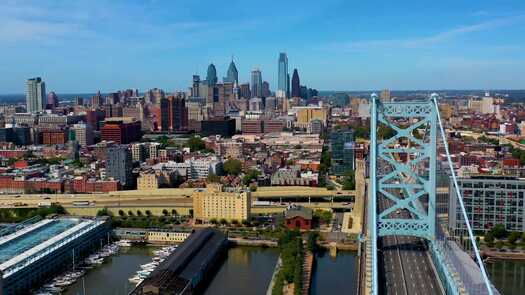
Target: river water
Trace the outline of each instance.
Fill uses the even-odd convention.
[[[504,260],[500,261],[495,261],[487,264],[487,271],[489,272],[491,280],[496,287],[502,295],[521,295],[525,294],[525,261],[519,261]]]
[[[228,255],[204,291],[204,295],[249,294],[264,294],[270,281],[279,254],[277,249],[273,248],[243,247],[235,247],[228,250]],[[141,247],[133,246],[110,258],[107,262],[96,268],[89,270],[84,277],[84,282],[80,280],[68,288],[65,295],[126,295],[133,289],[134,285],[128,282],[128,278],[134,275],[141,265],[151,261],[155,247]],[[312,295],[335,294],[345,290],[344,294],[355,294],[356,288],[356,252],[339,252],[336,259],[330,257],[327,252],[321,252],[316,257],[312,282]]]

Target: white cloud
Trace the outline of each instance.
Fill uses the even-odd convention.
[[[364,40],[360,41],[337,42],[329,44],[326,48],[332,50],[355,51],[365,51],[381,49],[406,49],[423,48],[446,42],[460,36],[472,33],[490,30],[512,25],[523,22],[525,19],[525,14],[516,16],[497,19],[472,25],[461,26],[450,30],[441,32],[433,35],[415,38],[401,39]]]

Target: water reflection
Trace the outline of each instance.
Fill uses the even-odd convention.
[[[521,295],[525,293],[525,261],[518,261],[502,260],[500,261],[495,261],[487,264],[487,269],[490,274],[491,280],[502,295]]]

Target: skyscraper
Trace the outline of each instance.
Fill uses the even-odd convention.
[[[192,78],[193,84],[192,82],[191,96],[194,97],[199,97],[200,92],[199,94],[200,76],[198,75],[193,75],[193,80]]]
[[[244,83],[240,85],[240,97],[246,99],[252,98],[251,97],[250,84],[248,83]]]
[[[252,97],[262,97],[262,76],[261,71],[257,68],[251,72],[251,93]]]
[[[58,106],[59,102],[58,97],[55,92],[51,91],[47,96],[47,101],[46,108],[49,109],[53,109]]]
[[[238,83],[238,72],[235,64],[233,60],[232,58],[232,60],[227,71],[227,75],[223,80],[224,82],[237,83]]]
[[[213,63],[211,63],[208,68],[207,70],[207,74],[206,78],[208,86],[214,86],[216,85],[218,80],[217,77],[216,69]]]
[[[45,103],[44,99],[46,96],[45,86],[45,82],[39,77],[36,78],[28,79],[26,83],[26,104],[27,112],[36,112],[44,110]]]
[[[287,95],[288,91],[288,59],[286,53],[281,53],[279,54],[278,65],[278,82],[277,93],[276,93],[278,97],[284,97]]]
[[[299,97],[301,96],[300,89],[300,80],[299,75],[297,69],[294,69],[292,77],[291,94],[292,97]]]
[[[187,125],[187,115],[186,110],[185,99],[181,97],[169,96],[169,97],[161,99],[161,125],[162,131],[178,131],[184,129]]]
[[[267,97],[271,96],[270,85],[269,87],[269,83],[270,82],[264,81],[262,85],[262,97],[266,98]]]
[[[106,170],[107,176],[119,181],[121,185],[125,187],[129,187],[133,183],[132,170],[132,157],[131,152],[127,146],[123,145],[116,145],[108,148],[107,151]]]

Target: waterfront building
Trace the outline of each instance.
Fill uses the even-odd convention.
[[[129,294],[132,295],[159,294],[199,294],[204,288],[203,282],[211,278],[214,269],[227,250],[228,241],[225,235],[217,230],[209,228],[195,231],[162,263],[141,283]]]
[[[302,230],[310,230],[312,227],[312,218],[313,214],[312,209],[306,208],[302,206],[294,205],[290,205],[286,210],[284,214],[285,220],[285,225],[288,229],[293,230],[297,229]]]
[[[28,294],[29,290],[37,287],[54,276],[71,267],[73,261],[77,262],[107,241],[107,236],[109,232],[109,223],[107,218],[73,218],[59,217],[51,219],[34,219],[3,229],[4,234],[0,239],[0,293],[8,295],[15,294]]]
[[[212,63],[208,66],[206,80],[207,86],[208,86],[212,87],[216,85],[218,81],[216,69],[213,63]]]
[[[330,141],[331,163],[331,169],[333,174],[338,176],[342,176],[349,171],[354,170],[354,162],[355,157],[354,148],[355,144],[354,139],[354,135],[353,131],[349,130],[333,130],[330,134]]]
[[[462,177],[458,179],[459,188],[472,229],[476,231],[486,231],[498,224],[502,224],[509,231],[514,231],[523,232],[525,228],[525,179],[516,177],[506,176],[473,175],[469,177]],[[450,180],[449,193],[450,191],[449,206],[449,226],[453,229],[466,229],[466,227],[457,198],[456,191],[452,180]]]
[[[138,178],[137,179],[137,190],[151,190],[158,189],[159,187],[159,178],[154,171],[144,171],[146,172],[141,172]]]
[[[300,80],[299,75],[297,69],[294,69],[292,77],[291,88],[291,96],[294,97],[301,97]]]
[[[225,219],[229,221],[236,220],[240,222],[243,220],[249,220],[250,216],[251,198],[251,194],[249,191],[230,188],[224,188],[222,184],[211,183],[206,186],[206,189],[197,189],[193,194],[193,206],[195,219],[204,222],[208,222],[212,219]]]
[[[132,162],[131,153],[128,147],[124,145],[114,145],[116,146],[111,146],[107,149],[106,170],[107,176],[119,181],[123,187],[128,187],[133,184],[132,169]]]
[[[278,82],[276,96],[279,97],[288,97],[289,87],[288,61],[288,59],[286,53],[281,53],[279,54],[278,65]]]
[[[262,97],[262,76],[261,71],[257,68],[251,72],[251,97]]]
[[[45,82],[39,77],[35,77],[37,78],[32,78],[27,80],[26,85],[26,106],[27,112],[31,113],[43,111],[45,104],[44,100],[46,97]]]

